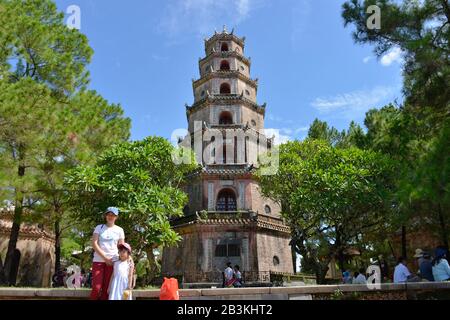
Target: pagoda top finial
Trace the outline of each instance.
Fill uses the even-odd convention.
[[[205,46],[207,46],[213,41],[221,39],[225,39],[229,40],[231,39],[238,43],[243,49],[245,41],[245,37],[241,38],[235,35],[235,28],[232,28],[231,32],[229,31],[228,30],[226,25],[223,25],[223,27],[222,31],[217,31],[217,29],[214,29],[214,34],[208,38],[204,38]]]

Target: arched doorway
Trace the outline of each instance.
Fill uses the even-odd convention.
[[[231,88],[229,84],[227,83],[222,83],[220,87],[220,94],[230,94],[231,92]]]
[[[227,111],[224,111],[220,113],[219,120],[219,124],[223,125],[232,124],[233,122],[232,114],[231,113]]]
[[[217,199],[216,210],[217,211],[236,211],[237,209],[236,200],[236,196],[233,190],[229,189],[224,189],[219,192]]]
[[[222,60],[220,64],[220,70],[224,70],[226,71],[230,70],[230,65],[228,61],[226,60]]]

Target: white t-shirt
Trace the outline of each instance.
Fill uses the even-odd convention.
[[[120,239],[124,240],[125,238],[124,232],[122,228],[116,225],[109,227],[105,224],[101,224],[96,227],[93,233],[99,235],[98,242],[99,246],[108,258],[112,258],[114,260],[118,260],[118,250],[117,246]],[[104,259],[96,252],[94,252],[93,262],[104,262]]]
[[[233,273],[234,275],[233,269],[229,267],[227,267],[224,272],[225,274],[225,279],[228,280],[232,279],[233,277]]]

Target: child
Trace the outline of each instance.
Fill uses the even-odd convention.
[[[114,262],[114,269],[109,288],[109,300],[132,300],[131,293],[133,286],[133,277],[134,265],[131,256],[131,249],[130,244],[124,243],[118,245],[119,253],[119,260]]]

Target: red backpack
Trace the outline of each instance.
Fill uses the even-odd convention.
[[[160,300],[179,300],[179,293],[178,280],[175,278],[168,278],[164,277],[164,281],[161,287],[160,292]]]

